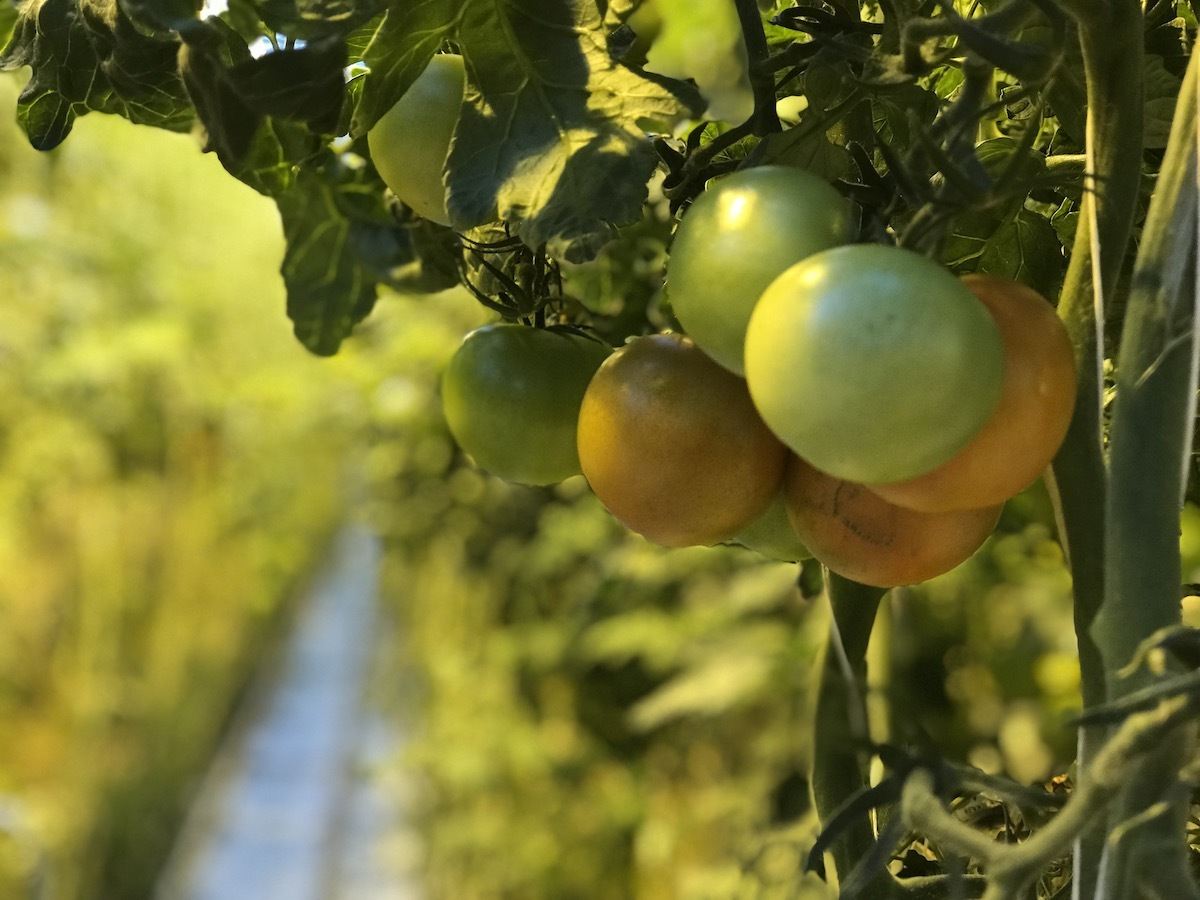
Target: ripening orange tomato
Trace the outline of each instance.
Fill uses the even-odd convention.
[[[845,481],[823,473],[797,457],[791,457],[785,479],[785,493],[790,519],[801,541],[817,559],[837,574],[864,584],[885,587],[919,583],[954,568],[974,553],[995,528],[1002,506],[945,513],[922,513],[892,504],[861,484]]]
[[[780,488],[786,451],[761,420],[750,399],[745,382],[706,356],[690,339],[673,333],[635,338],[602,363],[584,394],[578,425],[578,450],[582,471],[597,497],[620,522],[654,542],[669,547],[708,545],[729,539],[764,512]]]
[[[980,430],[953,458],[930,472],[910,480],[870,486],[873,491],[893,503],[923,512],[944,512],[985,507],[1004,502],[1034,482],[1049,465],[1065,437],[1075,405],[1076,375],[1074,356],[1067,332],[1051,304],[1034,290],[1018,282],[989,276],[971,275],[962,281],[983,302],[998,326],[1005,352],[1000,403]]]

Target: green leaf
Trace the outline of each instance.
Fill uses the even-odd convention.
[[[652,3],[661,18],[661,31],[649,49],[646,66],[649,71],[680,79],[694,79],[708,105],[705,113],[708,118],[737,124],[749,118],[754,111],[754,100],[748,72],[748,59],[736,8],[726,0],[646,0]]]
[[[342,40],[335,38],[311,43],[302,48],[274,52],[236,64],[229,71],[229,81],[247,108],[258,114],[276,116],[307,122],[315,132],[332,134],[337,126],[345,91],[344,69],[346,64],[346,47]]]
[[[1056,73],[1045,88],[1045,95],[1062,131],[1075,146],[1082,148],[1084,142],[1086,123],[1086,94],[1083,61],[1077,30],[1073,25],[1068,25],[1063,52]],[[1021,40],[1049,47],[1054,43],[1053,31],[1049,26],[1037,25],[1025,29],[1020,36]]]
[[[550,245],[551,252],[575,261],[587,258],[608,238],[614,226],[638,220],[657,157],[640,125],[643,120],[671,121],[696,103],[696,96],[686,85],[636,72],[610,58],[599,12],[591,0],[572,0],[551,6],[534,0],[514,0],[504,5],[464,0],[459,12],[457,36],[467,64],[468,82],[464,106],[448,160],[448,206],[457,227],[468,227],[499,218],[517,223],[517,233],[530,246]]]
[[[215,152],[225,168],[236,175],[251,146],[263,118],[248,106],[228,76],[230,65],[249,60],[250,56],[239,35],[219,20],[205,24],[209,30],[206,39],[184,46],[179,55],[179,68],[187,91],[206,134],[206,149]],[[240,47],[242,58],[235,57]]]
[[[18,8],[13,2],[5,2],[0,5],[0,46],[7,44],[18,18]]]
[[[274,32],[309,41],[332,37],[344,37],[350,32],[379,13],[384,5],[378,0],[259,0],[255,5],[263,22]]]
[[[1181,86],[1181,79],[1167,70],[1161,57],[1148,54],[1145,58],[1144,77],[1144,146],[1148,149],[1161,149],[1166,147],[1175,110],[1176,102]]]
[[[350,131],[355,136],[365,134],[399,99],[425,68],[443,41],[450,36],[453,20],[448,4],[435,0],[415,0],[406,4],[394,6],[383,15],[351,36],[350,48],[368,67],[355,108]]]
[[[332,153],[301,166],[289,186],[274,196],[282,219],[287,248],[281,269],[288,292],[287,311],[298,339],[312,352],[322,355],[335,354],[344,338],[372,310],[379,282],[409,281],[415,274],[410,267],[417,259],[412,233],[390,217],[382,202],[383,189],[368,166],[352,164],[340,156]]]
[[[18,100],[18,120],[35,149],[48,150],[58,145],[69,133],[76,118],[91,110],[121,115],[134,122],[177,131],[189,130],[195,118],[177,66],[178,42],[142,34],[113,0],[33,0],[21,9],[10,40],[0,58],[0,68],[8,70],[30,65],[33,74]]]
[[[951,236],[946,240],[942,255],[942,261],[959,273],[976,272],[991,274],[1025,282],[1049,297],[1055,294],[1063,271],[1064,259],[1059,238],[1050,220],[1030,210],[1022,208],[1015,214],[998,223],[994,212],[984,210],[960,218]]]
[[[937,94],[913,84],[904,84],[889,88],[885,87],[876,88],[871,98],[872,118],[876,133],[892,147],[910,147],[918,140],[912,128],[928,129],[938,113],[939,101]]]
[[[828,129],[820,126],[822,113],[813,114],[812,110],[806,110],[799,124],[781,133],[768,135],[760,145],[761,163],[783,165],[805,169],[830,180],[847,177],[852,173],[853,167],[849,152],[844,148],[831,142],[827,135]]]
[[[393,217],[384,202],[385,190],[373,168],[354,150],[338,153],[300,124],[267,116],[252,136],[243,158],[229,170],[243,182],[274,199],[281,215],[287,247],[281,269],[288,292],[287,311],[298,339],[312,352],[330,356],[373,307],[379,283],[390,284],[402,289],[443,289],[454,282],[451,255],[457,241],[447,229],[403,225]]]

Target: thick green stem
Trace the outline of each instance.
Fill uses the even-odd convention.
[[[867,715],[864,700],[867,649],[872,628],[884,590],[861,585],[826,572],[827,592],[832,613],[828,638],[820,664],[820,681],[817,689],[810,782],[815,808],[822,823],[853,793],[863,787],[867,779],[865,747]],[[864,814],[859,821],[853,822],[834,843],[831,851],[839,878],[845,878],[857,861],[869,852],[875,840],[870,818]]]
[[[1117,369],[1117,387],[1110,437],[1110,481],[1107,509],[1105,602],[1094,624],[1094,634],[1105,661],[1109,697],[1115,699],[1143,687],[1152,676],[1144,671],[1127,678],[1118,674],[1142,641],[1157,630],[1180,623],[1179,515],[1194,424],[1196,385],[1194,316],[1197,225],[1196,110],[1200,58],[1193,56],[1180,93],[1167,152],[1144,228],[1134,272]],[[1177,785],[1195,732],[1165,743],[1137,772],[1123,792],[1113,822],[1129,820],[1169,796],[1175,797],[1171,811],[1130,834],[1119,858],[1135,869],[1115,874],[1112,885],[1130,883],[1130,878],[1153,884],[1162,873],[1177,872],[1184,848]]]
[[[1131,235],[1141,167],[1143,121],[1141,8],[1137,0],[1113,0],[1107,3],[1076,3],[1075,11],[1087,79],[1088,103],[1085,195],[1071,259],[1058,307],[1074,345],[1079,375],[1079,392],[1074,419],[1048,479],[1059,519],[1059,530],[1072,570],[1083,701],[1086,708],[1100,704],[1107,696],[1104,657],[1090,630],[1105,597],[1105,522],[1107,481],[1102,432],[1104,310],[1111,300]],[[1073,895],[1076,899],[1093,897],[1105,830],[1101,819],[1076,844]],[[1105,736],[1102,727],[1082,728],[1076,760],[1081,773],[1090,764]]]
[[[774,74],[763,66],[769,55],[769,50],[758,6],[756,0],[735,0],[749,63],[749,77],[754,98],[753,133],[763,135],[780,131],[781,125],[776,110]]]

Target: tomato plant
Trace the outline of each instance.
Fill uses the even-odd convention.
[[[445,369],[442,385],[442,400],[447,423],[462,449],[472,456],[479,466],[506,480],[533,485],[554,483],[581,472],[575,439],[581,400],[591,377],[610,350],[600,342],[570,333],[503,324],[479,328],[467,336]]]
[[[780,487],[785,450],[766,428],[751,403],[743,381],[720,367],[683,336],[668,334],[636,338],[615,353],[600,368],[585,392],[579,417],[578,446],[583,473],[599,499],[625,526],[664,546],[706,545],[729,539],[763,513]]]
[[[1194,633],[1181,622],[1180,498],[1200,496],[1194,457],[1197,351],[1195,314],[1197,23],[1192,5],[1171,0],[1054,0],[945,4],[642,2],[424,0],[386,5],[357,0],[321,5],[256,0],[196,9],[155,0],[33,0],[0,12],[4,69],[30,68],[16,114],[32,145],[47,151],[65,140],[78,117],[95,110],[203,138],[228,172],[277,204],[287,245],[280,265],[295,333],[312,352],[330,354],[372,310],[381,287],[461,283],[526,337],[547,324],[647,336],[673,325],[659,302],[661,243],[642,253],[638,237],[677,224],[666,296],[703,351],[681,337],[640,336],[599,369],[583,399],[576,450],[596,494],[628,525],[667,545],[726,540],[763,513],[777,490],[784,442],[807,461],[793,478],[793,515],[809,548],[827,564],[825,597],[835,625],[820,679],[808,779],[823,828],[809,863],[819,872],[828,849],[843,892],[860,896],[1023,896],[1033,891],[1105,900],[1200,896],[1184,844],[1196,723]],[[940,760],[919,736],[874,734],[861,706],[868,640],[883,592],[849,579],[892,585],[936,573],[971,551],[992,525],[994,499],[1027,482],[1053,452],[1047,483],[1073,592],[1083,721],[1070,796],[1049,827],[1021,814],[1021,833],[978,834],[944,808],[946,797],[980,798],[980,779]],[[529,382],[484,374],[455,403],[478,405],[457,423],[465,447],[517,478],[539,480],[569,469],[560,438],[585,376],[548,346],[531,352],[562,379],[531,401],[513,402]],[[1054,300],[1075,357],[1075,405],[1056,453],[1071,393],[1061,334],[1048,326],[1046,307],[1010,328],[958,279],[972,272],[1022,282]],[[560,273],[597,259],[640,261],[637,299],[574,297]],[[898,834],[920,835],[920,874],[892,874]],[[1015,332],[1049,375],[1045,399],[1011,349]],[[978,510],[917,513],[849,484],[865,483],[929,509],[984,503]],[[985,790],[1024,811],[1030,793],[993,778]],[[554,440],[520,442],[502,425],[553,426]],[[442,102],[424,101],[425,73],[442,74]],[[552,473],[518,469],[554,445]],[[398,217],[386,199],[385,182],[418,213]],[[1072,873],[1047,873],[1070,852]]]
[[[384,181],[397,197],[421,216],[443,225],[451,224],[446,205],[442,173],[461,106],[465,79],[464,63],[460,54],[436,54],[409,89],[375,124],[367,134],[371,158]]]
[[[805,171],[777,166],[764,166],[743,170],[717,180],[690,206],[675,232],[667,274],[667,288],[673,311],[692,339],[713,359],[737,374],[744,374],[743,351],[749,318],[765,288],[787,268],[814,253],[848,242],[851,230],[849,205],[826,180]]]
[[[1065,327],[1045,298],[1022,284],[992,277],[970,275],[963,281],[990,311],[999,328],[1004,347],[1004,371],[1000,403],[979,432],[953,458],[930,472],[911,481],[874,486],[875,492],[891,502],[927,513],[978,508],[1002,503],[1035,481],[1050,463],[1065,436],[1075,404],[1076,378],[1074,357]]]
[[[746,338],[746,370],[750,392],[765,421],[792,450],[822,470],[845,479],[867,483],[892,481],[923,474],[945,462],[975,435],[994,410],[1000,397],[1003,355],[996,326],[980,302],[944,268],[910,252],[881,246],[859,245],[824,251],[788,269],[768,286],[752,316]]]

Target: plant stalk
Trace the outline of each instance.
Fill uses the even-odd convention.
[[[1142,41],[1128,36],[1141,34],[1142,16],[1138,0],[1111,0],[1107,3],[1073,3],[1085,68],[1088,101],[1085,193],[1071,258],[1058,306],[1075,350],[1079,387],[1076,409],[1066,438],[1047,476],[1059,524],[1058,530],[1072,573],[1083,707],[1102,704],[1108,695],[1104,658],[1091,630],[1105,597],[1105,525],[1108,476],[1103,449],[1103,405],[1104,311],[1110,304],[1131,237],[1141,166],[1143,118]],[[1075,844],[1073,900],[1092,900],[1106,828],[1101,817]],[[1105,738],[1105,728],[1091,725],[1080,730],[1077,754],[1077,774],[1082,777]]]
[[[866,783],[867,712],[864,698],[867,649],[872,628],[885,590],[861,585],[826,571],[826,591],[831,609],[829,635],[819,665],[810,784],[814,806],[822,823],[851,795]],[[865,814],[841,834],[830,849],[839,878],[844,879],[858,861],[869,853],[876,839],[869,816]]]
[[[1144,229],[1134,270],[1117,369],[1117,386],[1110,436],[1110,481],[1107,506],[1105,600],[1093,626],[1108,674],[1108,696],[1113,700],[1145,687],[1154,676],[1144,668],[1125,678],[1118,672],[1132,658],[1140,643],[1157,630],[1181,623],[1179,519],[1194,428],[1196,367],[1197,114],[1200,56],[1193,54],[1176,106],[1170,139]],[[1118,859],[1131,868],[1123,872],[1119,863],[1107,885],[1118,891],[1121,884],[1154,884],[1168,873],[1178,873],[1185,850],[1182,830],[1188,808],[1185,793],[1178,790],[1181,768],[1190,756],[1194,727],[1168,741],[1139,768],[1124,790],[1112,822],[1127,822],[1170,797],[1166,813],[1125,835]]]

